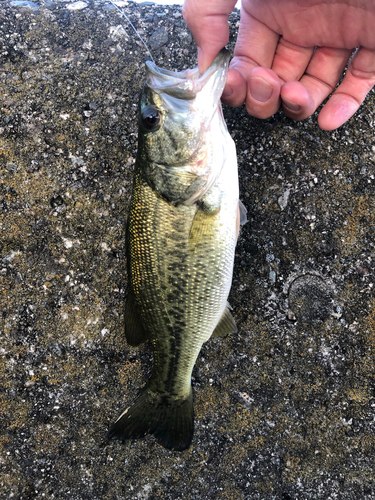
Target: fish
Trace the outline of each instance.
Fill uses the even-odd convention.
[[[192,444],[194,428],[193,394],[191,383],[192,370],[203,344],[212,336],[238,332],[227,300],[231,286],[236,245],[240,219],[245,219],[245,210],[239,201],[239,194],[236,149],[224,120],[220,99],[225,83],[231,53],[225,47],[202,76],[196,68],[177,72],[164,69],[149,61],[146,62],[146,81],[140,96],[138,147],[131,200],[126,232],[126,248],[128,285],[124,316],[126,339],[129,345],[136,346],[147,340],[152,342],[154,361],[152,375],[134,403],[121,414],[109,431],[109,436],[123,440],[152,434],[158,443],[168,450],[183,451]]]

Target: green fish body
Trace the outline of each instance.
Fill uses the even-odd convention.
[[[223,49],[203,75],[199,75],[197,67],[177,73],[159,68],[151,62],[147,63],[147,79],[140,101],[139,141],[133,190],[127,228],[127,259],[129,283],[125,309],[125,331],[128,344],[137,345],[149,338],[153,342],[154,364],[151,377],[132,406],[124,411],[110,431],[110,437],[135,438],[151,433],[161,445],[168,449],[183,450],[190,446],[193,435],[194,421],[191,376],[194,365],[203,343],[213,335],[237,331],[228,307],[227,300],[231,285],[235,249],[238,232],[239,205],[237,165],[235,147],[226,127],[221,110],[220,98],[225,82],[229,58],[228,50]]]

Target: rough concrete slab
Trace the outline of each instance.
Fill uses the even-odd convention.
[[[53,0],[13,3],[3,0],[0,5],[0,288],[1,336],[0,497],[6,499],[234,499],[271,500],[375,498],[374,460],[375,444],[375,188],[374,91],[366,100],[359,113],[337,132],[320,131],[315,117],[296,124],[279,113],[265,122],[249,117],[243,109],[225,109],[228,126],[238,148],[241,194],[250,219],[240,235],[230,300],[240,333],[205,343],[193,374],[196,420],[193,446],[183,453],[164,450],[150,436],[140,440],[106,443],[107,427],[134,398],[147,379],[152,365],[151,347],[129,348],[123,335],[123,308],[126,289],[124,235],[137,143],[137,100],[144,76],[145,49],[111,5],[101,1],[74,2]],[[195,47],[178,7],[124,4],[124,10],[147,42],[151,40],[157,65],[179,70],[196,64]],[[231,47],[239,18],[237,12],[231,16]]]

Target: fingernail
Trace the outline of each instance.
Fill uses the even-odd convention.
[[[233,93],[233,89],[231,87],[227,86],[224,89],[223,94],[222,92],[222,97],[226,98],[230,97]]]
[[[301,106],[290,101],[285,99],[282,99],[283,103],[286,108],[293,112],[297,112],[301,110]]]
[[[273,91],[273,87],[267,82],[263,79],[258,77],[254,77],[250,79],[249,86],[250,93],[253,98],[261,102],[265,102],[269,100],[271,96]]]

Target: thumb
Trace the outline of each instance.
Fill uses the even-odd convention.
[[[198,47],[198,62],[199,72],[202,73],[208,68],[219,52],[229,41],[229,37],[228,16],[233,10],[236,0],[185,0],[183,7],[183,16],[193,36]]]

